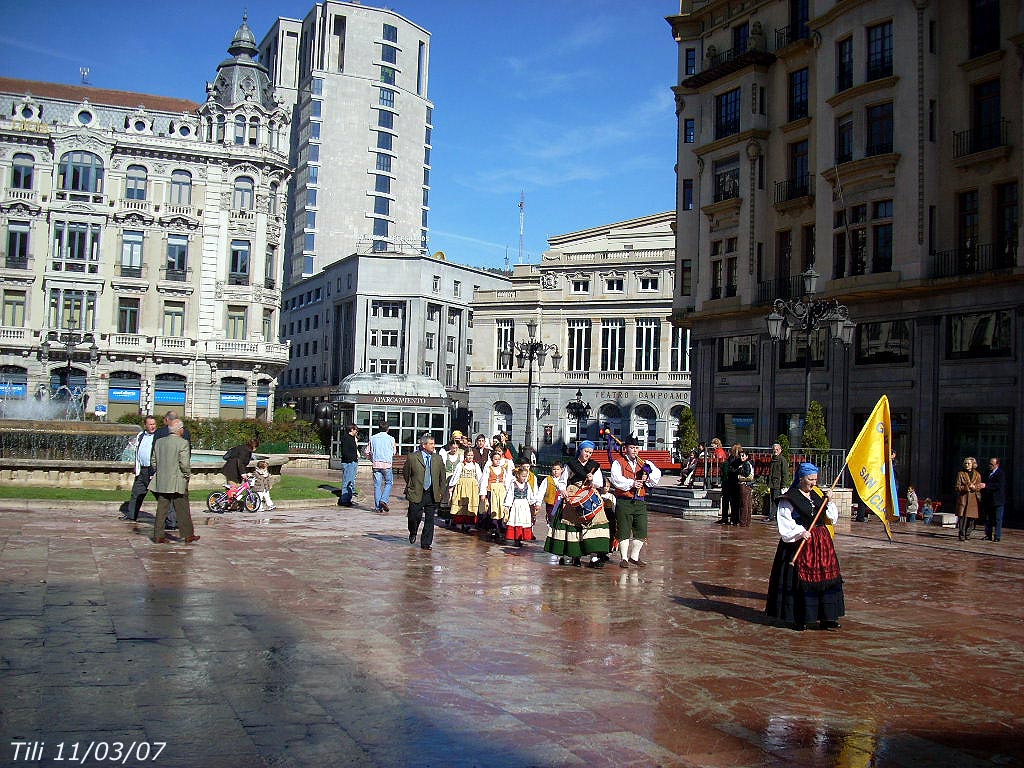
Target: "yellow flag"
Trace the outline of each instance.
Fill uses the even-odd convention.
[[[895,484],[895,476],[891,462],[892,438],[888,398],[883,394],[849,451],[846,463],[862,503],[881,519],[891,542],[892,536],[888,521],[896,515],[898,506]]]

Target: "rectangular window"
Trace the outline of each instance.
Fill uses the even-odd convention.
[[[382,65],[380,68],[380,81],[389,85],[396,85],[396,70],[389,66]]]
[[[792,335],[785,341],[780,344],[779,355],[779,368],[805,368],[805,360],[807,355],[808,339],[802,336]],[[810,334],[810,342],[811,368],[823,368],[825,363],[825,356],[828,340],[828,333],[826,328],[819,327]]]
[[[836,54],[835,58],[836,74],[836,92],[841,92],[853,86],[853,40],[849,37],[836,42],[835,47]]]
[[[26,291],[21,291],[3,290],[2,315],[0,319],[0,325],[6,327],[23,328],[25,323],[26,297]]]
[[[965,143],[959,133],[955,139],[955,156],[992,149],[1004,143],[1001,107],[1001,87],[999,79],[995,79],[975,85],[971,89],[971,128],[970,140]]]
[[[911,363],[910,321],[905,320],[895,320],[891,321],[857,323],[856,332],[855,361],[859,365],[905,363]]]
[[[232,240],[229,264],[229,285],[249,285],[250,261],[250,242],[241,240]]]
[[[605,291],[609,293],[621,293],[624,289],[624,278],[614,277],[612,278],[606,278],[605,283]]]
[[[402,304],[397,302],[373,301],[371,304],[371,313],[373,317],[395,318],[399,318],[401,315]]]
[[[381,330],[380,332],[380,346],[385,347],[393,347],[397,348],[399,345],[399,330]]]
[[[142,231],[124,230],[122,234],[122,246],[120,266],[120,272],[122,277],[141,277],[143,260],[143,243],[144,237]]]
[[[28,221],[10,221],[8,225],[7,248],[5,265],[9,268],[27,269],[29,250],[30,225]]]
[[[274,311],[270,309],[264,309],[263,314],[262,331],[264,341],[272,342],[275,341],[273,334],[274,324]]]
[[[384,44],[382,45],[381,58],[383,61],[389,64],[397,64],[398,53],[398,49],[393,46]]]
[[[805,139],[789,145],[789,193],[787,199],[793,199],[809,194],[808,147],[808,141]]]
[[[866,81],[871,81],[892,75],[893,67],[893,45],[892,22],[886,22],[867,28],[867,64]]]
[[[313,99],[310,103],[310,117],[321,117],[323,104],[322,100],[317,99]]]
[[[958,246],[963,249],[972,249],[978,246],[979,200],[978,190],[968,190],[957,195],[957,232]]]
[[[995,192],[994,240],[996,249],[995,258],[997,267],[1008,267],[1013,265],[1016,259],[1018,243],[1018,233],[1020,217],[1019,208],[1019,187],[1017,181],[996,185]]]
[[[429,332],[425,334],[425,349],[432,350],[435,348],[435,340],[436,334]]]
[[[682,198],[682,209],[688,211],[694,209],[694,194],[693,179],[683,179]]]
[[[387,237],[389,233],[389,223],[386,219],[373,218],[373,235],[376,237]]]
[[[11,185],[11,189],[31,190],[33,185],[34,160],[32,156],[25,153],[19,153],[14,155],[12,166]]]
[[[57,221],[54,225],[54,234],[53,239],[54,257],[52,268],[56,271],[97,273],[98,268],[101,226],[97,224]]]
[[[847,115],[836,119],[835,142],[835,164],[839,164],[851,161],[853,158],[853,120],[852,115]]]
[[[1011,310],[1002,310],[992,312],[952,315],[948,317],[946,349],[948,359],[960,359],[1002,357],[1012,356],[1012,339],[1013,317]]]
[[[640,291],[655,291],[659,290],[659,281],[658,277],[639,277],[639,287]]]
[[[446,364],[445,381],[445,387],[456,387],[457,385],[455,373],[455,364]]]
[[[725,338],[719,338],[718,342],[719,353],[718,370],[722,372],[737,371],[757,371],[757,361],[756,352],[758,348],[758,338],[755,334]]]
[[[685,258],[680,261],[679,291],[680,295],[688,296],[692,294],[693,260],[688,258]]]
[[[590,371],[591,320],[571,319],[568,323],[568,337],[566,366],[568,371]]]
[[[657,372],[660,368],[660,331],[661,325],[660,320],[653,318],[638,318],[636,322],[635,351],[635,361],[634,370],[638,372]]]
[[[382,128],[393,129],[394,125],[394,113],[386,110],[378,110],[377,126]]]
[[[935,99],[930,99],[928,103],[928,139],[931,143],[936,141],[936,129],[937,103]]]
[[[376,170],[386,172],[391,172],[392,168],[392,156],[382,153],[376,153]]]
[[[716,111],[715,140],[740,132],[740,115],[741,89],[737,88],[716,97]]]
[[[398,39],[398,29],[393,25],[385,23],[382,28],[382,38],[388,42],[397,43]]]
[[[690,372],[690,329],[673,326],[672,330],[672,335],[670,357],[670,371],[675,372]]]
[[[744,22],[732,28],[732,37],[734,53],[738,54],[747,51],[749,40],[749,22]]]
[[[228,305],[227,310],[225,335],[227,339],[238,340],[243,340],[247,338],[246,319],[246,307]]]
[[[718,202],[739,197],[739,182],[740,176],[738,156],[729,158],[715,162],[713,166],[714,190],[714,202]]]
[[[380,215],[386,216],[390,214],[390,199],[385,197],[376,196],[374,199],[374,213]]]
[[[514,339],[514,320],[506,319],[500,319],[496,321],[496,356],[495,369],[499,369],[511,370],[513,364],[511,359],[503,364],[501,352],[505,351],[509,352],[513,351]]]
[[[377,148],[389,151],[393,151],[393,135],[382,131],[377,131],[377,142],[376,144]]]
[[[602,321],[601,334],[601,371],[609,371],[620,372],[624,370],[625,337],[625,319],[606,319]]]
[[[809,71],[807,67],[789,73],[789,121],[801,119],[808,116]]]
[[[117,322],[117,332],[121,334],[137,334],[139,326],[139,317],[140,303],[138,298],[132,298],[118,297]]]
[[[453,295],[456,297],[461,297],[461,293],[462,287],[461,281],[457,280],[453,282]]]
[[[684,71],[686,76],[694,75],[697,71],[697,63],[696,48],[686,48],[684,55]]]
[[[893,151],[893,106],[892,102],[868,107],[866,111],[867,137],[866,156],[872,156]]]
[[[446,351],[450,353],[456,353],[456,338],[453,336],[446,336]]]
[[[684,143],[695,143],[695,119],[691,118],[684,118]]]
[[[50,290],[49,298],[48,317],[49,327],[79,330],[93,330],[95,326],[95,316],[97,295],[96,291],[87,291],[68,289],[54,289]]]
[[[185,304],[182,302],[165,302],[164,307],[162,330],[164,336],[179,337],[184,336],[185,318]]]
[[[969,0],[969,54],[972,58],[1000,49],[1000,5],[999,0]]]
[[[375,191],[381,193],[390,194],[391,188],[391,181],[390,177],[377,174],[375,177]]]
[[[571,282],[571,291],[575,294],[587,294],[590,290],[590,281],[587,279],[573,279]]]

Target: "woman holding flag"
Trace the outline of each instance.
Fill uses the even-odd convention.
[[[793,484],[788,491],[779,497],[777,519],[780,538],[770,577],[766,613],[771,617],[793,624],[795,629],[804,630],[808,622],[819,622],[822,629],[839,629],[839,618],[845,614],[843,583],[838,560],[826,522],[817,513],[823,507],[828,522],[834,524],[838,518],[838,511],[831,498],[831,491],[816,487],[819,471],[813,463],[803,463],[798,468]]]

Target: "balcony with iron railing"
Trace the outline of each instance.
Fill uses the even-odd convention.
[[[801,274],[781,280],[775,279],[758,282],[755,300],[756,305],[763,306],[773,304],[776,299],[790,300],[802,296],[803,282]]]
[[[893,140],[891,136],[877,139],[868,143],[865,148],[865,157],[872,157],[884,154],[888,154],[893,152]]]
[[[30,267],[31,259],[28,255],[12,254],[4,254],[2,263],[4,268],[16,270],[28,270]]]
[[[228,284],[235,286],[250,286],[250,277],[248,273],[239,273],[231,272],[228,277]]]
[[[171,267],[164,267],[162,270],[162,278],[167,281],[174,282],[189,282],[192,271],[191,268],[186,268],[182,269]]]
[[[774,202],[778,204],[808,196],[810,195],[809,174],[805,174],[792,178],[775,182],[775,197]]]
[[[131,278],[140,279],[143,275],[143,265],[139,264],[135,265],[119,263],[116,267],[117,274],[121,277],[126,278]]]
[[[1008,147],[1010,123],[1007,119],[1002,118],[998,121],[982,125],[976,128],[953,133],[953,155],[954,159],[1002,147]]]
[[[264,288],[273,290],[277,288],[277,283],[274,278],[266,277],[264,280]]]
[[[777,58],[774,54],[766,50],[764,42],[758,43],[751,39],[745,47],[736,47],[725,50],[719,50],[713,45],[708,47],[708,53],[706,57],[706,64],[702,70],[684,79],[680,84],[686,88],[699,88],[746,67],[752,65],[770,66]]]
[[[775,29],[775,46],[776,50],[782,49],[799,41],[810,39],[810,31],[806,23],[798,23]]]
[[[737,284],[727,284],[725,285],[713,285],[711,289],[711,300],[718,300],[718,299],[735,297],[737,294]]]
[[[1007,242],[999,244],[968,245],[957,248],[931,253],[928,273],[928,278],[964,277],[982,275],[1013,268],[1017,263],[1018,247],[1017,242]]]

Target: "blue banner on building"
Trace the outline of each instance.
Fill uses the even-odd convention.
[[[256,402],[257,408],[264,408],[268,407],[269,403],[269,395],[257,395]]]
[[[16,384],[8,382],[0,382],[0,396],[12,398],[25,398],[27,395],[27,384]]]
[[[240,408],[245,408],[245,394],[241,393],[221,393],[220,398],[220,403],[221,407]]]
[[[154,397],[155,404],[180,405],[184,405],[186,401],[184,390],[164,390],[156,389]]]
[[[110,388],[108,394],[108,402],[115,403],[138,403],[140,398],[140,390],[137,388],[125,388],[120,387],[116,388]]]

